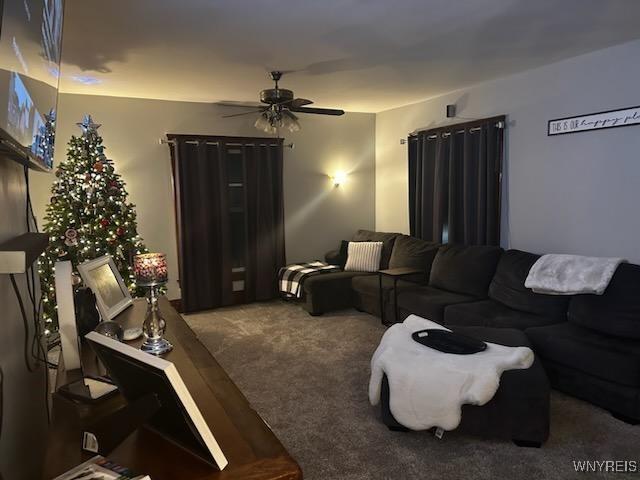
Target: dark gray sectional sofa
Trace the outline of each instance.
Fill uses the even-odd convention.
[[[569,297],[536,294],[523,286],[530,269],[540,256],[516,250],[508,250],[501,255],[494,275],[490,282],[485,300],[463,304],[451,305],[446,309],[445,324],[460,325],[486,326],[525,329],[531,327],[555,324],[566,320]]]
[[[624,264],[619,267],[604,295],[557,296],[536,294],[524,287],[525,277],[539,256],[528,252],[483,246],[440,245],[396,233],[385,233],[359,230],[351,241],[384,241],[381,269],[401,267],[419,268],[424,272],[411,279],[398,281],[398,322],[414,313],[450,327],[486,327],[519,329],[525,332],[546,370],[553,387],[608,409],[616,416],[630,423],[640,422],[640,265]],[[355,272],[338,272],[309,278],[304,286],[304,308],[313,315],[352,307],[380,316],[380,293],[377,273]],[[395,320],[395,307],[391,281],[384,279],[382,294],[386,320]],[[327,253],[326,261],[336,263],[340,251]]]

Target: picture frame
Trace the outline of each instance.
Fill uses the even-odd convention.
[[[101,362],[105,367],[110,377],[130,406],[150,395],[154,396],[160,408],[146,423],[147,427],[185,449],[209,464],[223,470],[228,464],[228,460],[188,389],[174,363],[93,331],[85,336]]]
[[[84,282],[94,293],[96,297],[96,305],[103,321],[111,320],[128,307],[132,305],[133,301],[128,289],[116,267],[114,260],[110,255],[105,255],[95,259],[84,262],[77,267],[80,274]]]
[[[547,136],[553,136],[614,128],[627,126],[640,125],[640,106],[636,106],[619,109],[610,110],[582,115],[559,118],[549,120],[547,126]]]

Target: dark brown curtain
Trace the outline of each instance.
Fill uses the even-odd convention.
[[[246,302],[264,300],[274,298],[278,293],[276,279],[278,270],[285,264],[283,183],[283,159],[282,142],[275,145],[243,145],[243,155],[245,166],[246,201],[247,221],[247,244],[245,290]]]
[[[501,212],[500,183],[503,154],[503,129],[505,117],[501,116],[483,120],[423,131],[409,138],[409,202],[411,235],[431,241],[446,243],[457,243],[469,245],[500,245],[500,220]]]
[[[204,310],[246,301],[264,300],[277,296],[276,273],[284,263],[284,218],[282,179],[282,140],[252,138],[175,135],[168,135],[173,144],[171,148],[175,193],[182,307],[185,312]],[[243,185],[240,190],[232,190],[232,186],[237,186],[238,171]],[[240,229],[237,217],[232,227],[232,216],[241,212]],[[234,283],[243,286],[234,290]],[[230,152],[242,153],[233,157]]]

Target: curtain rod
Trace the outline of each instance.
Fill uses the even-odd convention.
[[[448,137],[454,133],[457,134],[464,133],[468,130],[463,129],[455,131],[448,132],[444,132],[440,135],[444,138]],[[504,129],[506,124],[502,121],[495,122],[496,127],[500,129]],[[409,133],[408,138],[417,138],[419,131],[416,131]],[[481,130],[481,127],[475,127],[468,129],[469,133],[473,133]],[[426,136],[427,140],[432,140],[437,138],[438,136],[437,134]],[[407,139],[405,138],[400,139],[400,144],[403,145],[407,143]]]
[[[171,140],[160,138],[159,140],[159,144],[165,144],[174,145],[178,144],[176,140]],[[236,147],[247,146],[256,146],[255,143],[244,144],[240,143],[227,143],[227,145]],[[295,145],[293,142],[288,144],[283,144],[283,147],[287,148],[294,149]],[[261,143],[257,146],[279,146],[275,144]],[[186,143],[193,144],[197,144],[201,142],[195,140],[193,141],[186,141]],[[218,142],[205,142],[206,144],[211,145],[218,145]]]

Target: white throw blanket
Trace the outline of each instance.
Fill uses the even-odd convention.
[[[602,295],[606,289],[618,266],[627,261],[620,258],[608,258],[588,257],[575,255],[549,254],[539,258],[530,270],[525,283],[525,287],[532,289],[535,293],[557,295],[595,294]]]
[[[422,430],[434,427],[450,430],[457,428],[461,419],[462,404],[483,405],[492,399],[498,389],[501,375],[504,370],[530,368],[534,359],[534,353],[528,347],[510,347],[488,343],[485,351],[469,355],[447,354],[423,345],[413,340],[411,336],[413,332],[429,328],[448,330],[440,325],[412,314],[401,324],[395,324],[386,331],[371,361],[371,375],[369,389],[369,398],[372,405],[379,404],[383,375],[387,374],[390,390],[389,406],[394,418],[402,425],[413,430]]]

